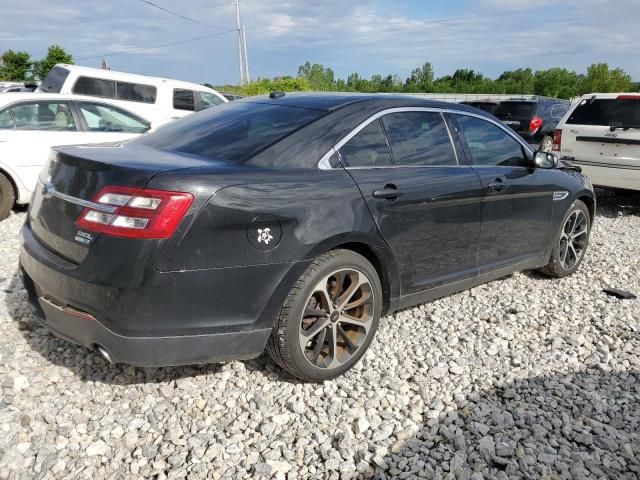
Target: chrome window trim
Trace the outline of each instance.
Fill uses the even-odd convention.
[[[515,140],[531,154],[535,153],[531,146],[522,139],[508,127],[500,122],[488,117],[471,112],[450,108],[418,107],[394,107],[377,112],[362,122],[333,146],[319,161],[317,167],[322,170],[330,170],[334,169],[329,162],[330,157],[341,149],[346,143],[371,123],[388,114],[394,113],[415,112],[426,112],[439,113],[442,115],[446,113],[469,116],[481,119],[498,127],[509,136]],[[444,167],[441,165],[408,165],[404,166],[388,165],[390,166],[372,167],[341,167],[346,169],[381,168],[413,168],[436,167]],[[456,148],[451,133],[447,124],[446,119],[442,118],[448,131],[450,140],[459,166],[467,166],[465,165],[460,165]]]
[[[43,197],[47,198],[54,197],[67,202],[105,213],[113,213],[117,210],[116,206],[101,204],[86,200],[71,196],[58,191],[55,188],[50,182],[44,183],[38,177],[37,187],[41,192]]]

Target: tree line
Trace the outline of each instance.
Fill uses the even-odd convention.
[[[50,45],[47,54],[44,58],[37,60],[32,59],[30,54],[26,52],[7,50],[0,55],[0,81],[30,82],[44,79],[51,68],[58,63],[73,64],[73,58],[60,45]]]
[[[435,78],[432,64],[428,62],[417,68],[405,79],[393,74],[385,76],[376,74],[367,79],[356,72],[348,75],[346,80],[337,78],[331,68],[307,62],[298,68],[298,77],[287,76],[270,79],[261,78],[241,87],[230,85],[216,87],[222,90],[235,92],[247,95],[266,93],[274,90],[291,91],[342,91],[372,93],[459,93],[540,95],[567,99],[593,92],[625,92],[640,89],[640,84],[632,82],[631,76],[620,68],[611,68],[605,63],[591,64],[585,73],[580,73],[563,68],[556,68],[534,71],[530,68],[522,68],[505,72],[495,79],[489,78],[478,72],[468,69],[458,69],[453,74]]]

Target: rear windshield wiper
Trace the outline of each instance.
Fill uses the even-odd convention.
[[[610,131],[613,132],[617,129],[621,129],[625,130],[632,129],[640,129],[640,125],[631,125],[615,124],[611,124],[610,127]]]

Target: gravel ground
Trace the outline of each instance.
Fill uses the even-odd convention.
[[[565,478],[640,479],[640,300],[619,300],[602,294],[603,287],[617,287],[640,293],[640,196],[622,198],[600,192],[600,208],[587,258],[578,274],[563,280],[550,280],[534,273],[520,274],[384,318],[373,346],[356,368],[338,380],[317,385],[296,382],[263,357],[252,361],[188,368],[142,369],[109,365],[97,355],[54,338],[31,318],[22,286],[15,273],[18,253],[18,231],[25,215],[19,212],[0,224],[0,478],[280,478],[444,478],[448,479]]]

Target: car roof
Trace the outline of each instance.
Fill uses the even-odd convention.
[[[621,96],[640,97],[640,93],[634,92],[621,92],[619,93],[591,93],[583,95],[580,99],[590,99],[594,97],[594,96],[599,99],[616,99]]]
[[[128,81],[137,83],[158,85],[164,83],[169,83],[174,86],[188,88],[193,90],[206,91],[211,91],[215,92],[215,90],[197,83],[168,78],[151,76],[98,68],[76,65],[60,64],[56,64],[55,67],[60,67],[68,70],[80,75],[109,80],[113,80]]]
[[[104,98],[80,95],[38,92],[5,92],[0,94],[0,107],[19,101],[25,100],[32,101],[67,101],[71,100],[80,101],[90,101],[96,103],[112,104],[108,99]]]
[[[328,111],[334,111],[358,103],[378,103],[385,108],[404,107],[418,107],[452,109],[462,110],[477,113],[479,110],[469,106],[457,103],[434,100],[408,95],[372,94],[344,93],[287,93],[272,99],[273,95],[266,95],[247,97],[237,100],[235,102],[256,103],[262,103]]]

